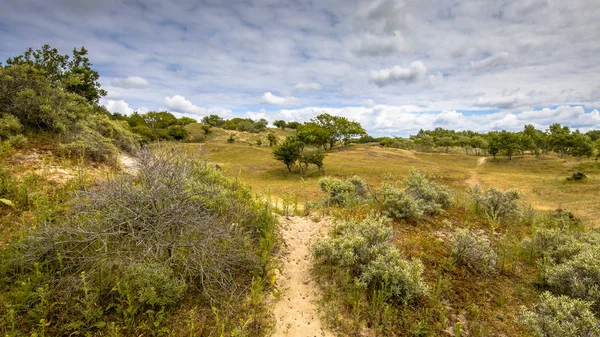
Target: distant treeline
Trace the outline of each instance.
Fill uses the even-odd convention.
[[[203,124],[221,128],[228,130],[234,130],[248,132],[258,133],[266,130],[268,123],[266,119],[253,120],[249,118],[233,118],[228,120],[221,117],[215,114],[203,117],[201,121]]]
[[[486,133],[479,133],[472,131],[458,131],[439,128],[432,130],[420,130],[416,135],[412,135],[408,138],[394,137],[388,137],[374,138],[366,135],[355,141],[359,143],[377,142],[382,146],[429,152],[439,151],[448,153],[451,148],[461,147],[466,154],[483,155],[504,155],[510,158],[514,155],[521,155],[527,153],[534,155],[542,154],[547,155],[551,151],[555,152],[562,158],[570,155],[580,158],[593,156],[595,150],[600,151],[600,130],[594,130],[583,133],[578,130],[572,130],[567,126],[556,123],[543,130],[536,129],[532,124],[525,125],[523,130],[518,132],[500,131],[493,131]]]
[[[157,112],[151,111],[143,114],[135,112],[129,116],[118,113],[109,114],[112,119],[126,121],[133,132],[141,136],[147,142],[158,140],[187,140],[189,137],[189,133],[184,127],[185,125],[198,122],[196,120],[188,117],[177,118],[172,113],[165,111]]]

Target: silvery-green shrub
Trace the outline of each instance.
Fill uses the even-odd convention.
[[[423,212],[417,200],[399,188],[388,185],[384,185],[381,190],[380,195],[381,193],[382,210],[383,214],[389,217],[398,219],[405,218],[418,218],[422,216]]]
[[[419,202],[419,207],[424,215],[434,215],[439,214],[442,210],[447,208],[451,205],[453,197],[449,189],[436,183],[436,182],[413,170],[411,170],[408,177],[405,181],[407,187],[405,192]]]
[[[453,234],[452,241],[452,254],[458,264],[467,266],[467,267],[480,273],[489,274],[497,272],[498,262],[498,255],[492,247],[487,239],[481,237],[472,231],[467,229],[456,229]]]
[[[420,260],[409,261],[402,259],[397,249],[392,247],[383,252],[383,254],[379,254],[366,266],[361,274],[360,279],[365,284],[377,287],[384,291],[385,298],[405,303],[413,301],[426,295],[429,290],[422,277],[424,267]]]
[[[571,298],[567,296],[554,296],[548,292],[544,292],[540,297],[537,303],[530,309],[522,307],[519,321],[536,337],[595,337],[600,336],[600,323],[591,310],[591,303],[586,301]]]
[[[595,302],[596,306],[600,305],[600,249],[596,246],[589,246],[576,255],[571,259],[563,263],[546,266],[543,271],[546,283],[554,293],[567,295],[573,297]]]
[[[483,214],[492,221],[505,223],[509,221],[518,219],[522,213],[521,208],[518,202],[521,196],[520,192],[514,189],[502,191],[491,188],[484,190],[482,190],[479,184],[473,188],[468,189],[475,205],[476,211]]]
[[[367,184],[363,179],[357,176],[353,176],[344,181],[340,179],[331,177],[322,177],[318,182],[320,189],[328,195],[327,202],[341,206],[348,206],[355,202],[362,200],[367,197]]]

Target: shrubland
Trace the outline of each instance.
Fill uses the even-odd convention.
[[[1,247],[0,278],[0,328],[7,336],[35,335],[172,335],[214,333],[223,329],[238,335],[264,334],[268,326],[268,317],[260,294],[266,285],[272,265],[271,255],[276,243],[275,221],[269,206],[255,199],[247,187],[224,176],[211,165],[194,156],[188,156],[173,147],[141,152],[136,176],[118,175],[84,189],[73,188],[73,198],[64,212],[51,218],[41,218],[16,239]],[[181,320],[187,316],[200,324],[186,323]]]

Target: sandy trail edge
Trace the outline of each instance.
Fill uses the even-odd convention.
[[[476,167],[471,171],[471,176],[467,180],[467,184],[470,186],[474,186],[478,184],[477,174],[476,170],[487,162],[487,157],[483,157],[478,159]]]
[[[318,315],[316,302],[319,297],[318,287],[311,278],[310,270],[311,264],[311,256],[309,248],[312,243],[320,237],[324,236],[330,226],[330,221],[326,218],[316,223],[307,217],[280,217],[280,223],[282,235],[285,242],[285,255],[281,257],[283,266],[277,285],[282,292],[280,298],[276,303],[273,311],[276,321],[274,336],[299,337],[334,337],[332,333],[327,331],[321,323]]]

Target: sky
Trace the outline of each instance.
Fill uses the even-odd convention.
[[[110,111],[124,113],[168,110],[177,115],[199,119],[209,114],[218,114],[225,118],[242,117],[307,121],[320,113],[330,113],[358,121],[373,135],[407,136],[420,130],[440,127],[459,130],[520,130],[525,123],[543,129],[552,123],[560,123],[583,131],[600,128],[600,2],[596,0],[473,0],[453,1],[431,0],[390,0],[368,1],[338,0],[286,1],[264,0],[145,1],[133,0],[3,0],[0,4],[0,61],[47,43],[67,54],[75,47],[86,46],[94,69],[99,70],[102,87],[109,93],[101,101]]]

